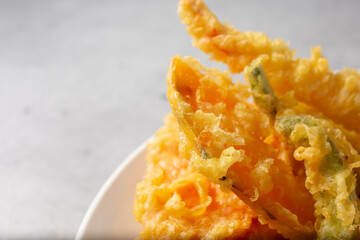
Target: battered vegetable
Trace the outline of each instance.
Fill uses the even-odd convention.
[[[359,155],[354,151],[343,135],[341,145],[345,148],[342,152],[320,124],[323,124],[329,128],[327,132],[336,132],[337,138],[342,134],[340,131],[332,130],[332,124],[326,120],[320,120],[308,115],[286,115],[284,116],[276,116],[275,128],[278,133],[283,135],[285,140],[295,147],[294,156],[296,160],[300,161],[305,160],[306,178],[306,186],[314,197],[315,201],[316,228],[318,235],[318,239],[352,239],[359,238],[358,231],[359,216],[358,199],[355,192],[356,182],[356,178],[353,171],[354,166],[359,164]],[[282,107],[275,106],[276,98],[272,92],[270,84],[260,63],[260,59],[255,61],[246,70],[247,78],[249,79],[255,103],[268,114],[271,119],[275,117],[274,112],[282,112],[284,115],[285,110],[275,109]],[[353,161],[349,160],[349,154],[351,159],[356,159]]]
[[[260,64],[256,60],[252,65],[254,66],[249,68],[250,73],[248,73],[248,78],[251,88],[254,101],[259,107],[268,113],[271,117],[271,118],[275,117],[276,113],[276,109],[275,104],[276,99],[268,80],[263,69]]]
[[[314,203],[310,194],[301,180],[293,174],[293,169],[278,157],[279,150],[276,146],[263,142],[273,131],[266,114],[247,103],[249,93],[244,85],[239,82],[233,84],[228,74],[215,69],[207,69],[203,67],[195,60],[189,57],[185,58],[176,57],[172,60],[167,78],[168,84],[168,96],[173,112],[180,125],[181,153],[191,161],[197,171],[205,175],[209,180],[219,184],[225,189],[230,189],[258,215],[260,222],[269,224],[269,228],[274,228],[285,237],[295,239],[304,239],[313,237],[315,233],[313,228],[314,218]]]
[[[279,117],[276,121],[276,129],[285,136],[288,140],[296,149],[293,156],[300,161],[305,159],[305,166],[307,174],[306,185],[316,201],[315,205],[316,209],[315,214],[317,218],[316,223],[318,239],[352,239],[359,238],[358,231],[359,216],[358,201],[355,191],[356,181],[355,176],[352,170],[352,165],[347,162],[349,156],[340,151],[332,139],[328,136],[323,128],[318,124],[316,119],[310,116],[291,116]]]
[[[252,239],[279,240],[283,238],[273,230],[259,223],[254,212],[233,193],[221,191],[220,186],[207,180],[205,176],[195,171],[190,162],[179,154],[179,140],[178,125],[172,113],[165,117],[165,125],[159,129],[147,147],[147,169],[143,181],[137,185],[136,196],[134,211],[136,219],[143,225],[143,230],[137,239],[235,239]]]
[[[182,0],[179,4],[179,14],[182,22],[187,25],[187,31],[192,36],[194,45],[206,53],[210,54],[213,59],[226,63],[231,71],[235,73],[241,73],[245,67],[258,57],[264,58],[263,65],[272,86],[278,96],[282,96],[292,90],[296,99],[314,107],[317,112],[321,112],[335,122],[342,125],[349,130],[345,134],[354,147],[360,152],[360,74],[355,70],[346,68],[335,74],[328,66],[328,60],[321,55],[321,47],[311,48],[311,57],[307,59],[294,58],[295,51],[288,48],[288,44],[280,39],[272,40],[262,33],[238,31],[228,24],[220,23],[214,14],[210,12],[202,0]]]

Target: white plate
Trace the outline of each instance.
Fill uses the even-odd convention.
[[[146,164],[145,156],[146,150],[146,145],[148,141],[146,141],[133,152],[115,171],[109,178],[103,186],[95,198],[87,211],[85,216],[79,228],[75,240],[96,239],[133,239],[137,237],[143,227],[135,220],[133,213],[133,206],[135,195],[136,184],[142,180],[145,172]]]

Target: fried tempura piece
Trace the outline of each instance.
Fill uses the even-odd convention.
[[[165,117],[165,126],[160,129],[147,147],[147,170],[143,181],[137,185],[136,196],[134,211],[136,218],[144,227],[138,239],[270,239],[284,239],[266,226],[259,223],[254,212],[231,192],[224,193],[217,184],[211,183],[201,174],[196,172],[188,160],[180,156],[178,148],[179,142],[178,125],[174,116],[171,114]]]
[[[276,117],[276,129],[286,137],[290,143],[296,147],[294,154],[295,159],[300,161],[304,159],[307,178],[306,179],[306,186],[314,197],[316,210],[315,214],[317,218],[315,226],[318,234],[318,239],[359,239],[358,228],[360,214],[358,203],[359,200],[355,192],[356,184],[356,178],[352,168],[360,166],[360,157],[348,142],[341,132],[324,120],[320,120],[308,115],[289,115]]]
[[[328,68],[328,60],[322,56],[320,47],[311,48],[311,57],[307,59],[294,59],[295,51],[288,48],[288,44],[279,39],[271,40],[263,33],[243,32],[235,29],[228,24],[220,23],[214,14],[210,12],[202,0],[180,0],[178,11],[182,22],[187,25],[187,31],[192,36],[194,45],[210,55],[212,59],[226,63],[229,67],[230,71],[234,73],[241,73],[246,65],[250,64],[253,60],[260,56],[264,57],[263,65],[271,84],[277,95],[281,96],[292,90],[296,99],[314,107],[336,123],[341,124],[346,128],[357,132],[348,131],[351,136],[346,135],[348,139],[360,153],[360,74],[355,70],[346,68],[336,74]]]
[[[356,194],[356,177],[353,169],[360,167],[360,156],[347,140],[341,131],[335,128],[331,121],[318,119],[310,115],[295,114],[293,109],[284,109],[285,104],[281,104],[282,99],[277,99],[273,93],[270,84],[258,58],[250,66],[245,68],[246,78],[249,80],[255,104],[266,113],[267,113],[270,119],[275,120],[275,129],[278,134],[283,136],[283,140],[294,146],[295,150],[293,155],[297,161],[305,161],[306,177],[306,187],[314,197],[315,201],[315,208],[316,222],[315,227],[318,235],[318,239],[354,239],[360,238],[358,228],[360,215],[358,203],[359,200]]]
[[[172,59],[167,78],[168,86],[168,97],[174,114],[180,126],[181,152],[186,158],[191,160],[197,171],[204,174],[213,182],[221,184],[224,189],[230,189],[257,214],[261,222],[269,224],[270,228],[275,229],[285,237],[293,239],[305,239],[314,237],[314,203],[310,194],[306,189],[303,181],[293,174],[293,169],[278,157],[279,150],[273,140],[274,146],[263,141],[272,133],[267,115],[246,102],[249,96],[248,88],[239,82],[233,84],[229,74],[215,69],[207,69],[203,67],[193,58],[187,57],[183,59],[177,56]]]
[[[317,109],[302,102],[297,101],[294,95],[294,91],[289,91],[283,96],[274,98],[276,97],[270,85],[270,81],[265,75],[263,68],[264,57],[259,57],[253,61],[250,65],[246,67],[244,72],[245,78],[252,90],[252,94],[254,98],[255,103],[263,110],[269,115],[270,119],[274,119],[277,109],[291,109],[297,114],[305,114],[313,116],[317,118],[326,120],[326,121],[330,122],[333,127],[339,129],[346,137],[348,141],[352,144],[355,149],[360,149],[360,135],[354,131],[347,130],[342,124],[337,124],[330,119],[326,117],[323,113],[318,111]],[[276,98],[280,100],[278,102]]]

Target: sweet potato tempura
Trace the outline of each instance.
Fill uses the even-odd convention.
[[[212,59],[226,63],[232,73],[241,73],[245,66],[249,65],[253,60],[260,56],[264,56],[263,66],[268,76],[272,87],[278,96],[282,96],[289,91],[294,91],[295,98],[316,108],[337,123],[341,124],[347,129],[357,131],[348,137],[354,147],[360,152],[360,75],[356,70],[345,68],[341,71],[336,73],[329,69],[328,60],[321,55],[321,47],[315,47],[311,49],[311,57],[308,59],[294,59],[295,51],[288,48],[287,44],[280,39],[270,40],[264,33],[244,32],[235,29],[228,24],[220,23],[214,14],[212,14],[202,0],[182,0],[179,4],[179,14],[183,23],[187,25],[187,31],[192,36],[194,45],[207,53],[211,55]]]
[[[220,186],[210,182],[201,174],[196,172],[188,160],[179,155],[179,144],[178,125],[173,115],[169,114],[165,119],[165,126],[160,129],[147,147],[147,170],[143,181],[137,185],[135,206],[134,211],[136,219],[143,224],[143,230],[138,239],[263,239],[283,239],[280,235],[258,222],[255,214],[239,199],[231,192],[224,192],[220,190]]]

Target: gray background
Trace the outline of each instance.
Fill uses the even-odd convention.
[[[170,110],[166,97],[165,77],[170,59],[175,54],[196,56],[205,66],[219,66],[198,50],[192,47],[190,38],[177,17],[177,1],[0,1],[0,8],[0,238],[73,238],[85,212],[98,190],[111,173],[133,149],[154,133],[162,124],[162,118]],[[228,21],[240,29],[266,32],[271,38],[290,40],[290,47],[298,49],[298,57],[308,57],[310,46],[323,45],[323,54],[329,58],[331,67],[337,69],[347,66],[360,69],[360,1],[348,1],[222,1],[208,0],[208,4],[222,21]]]

